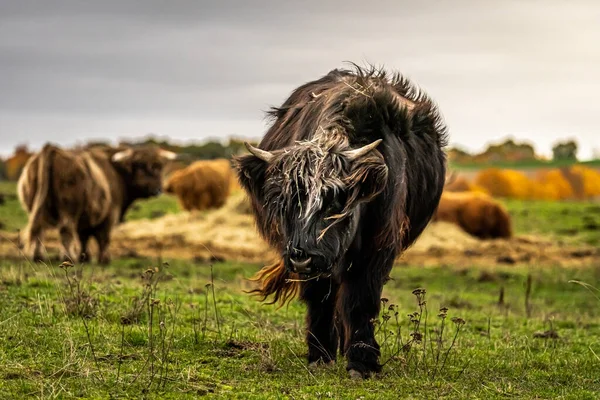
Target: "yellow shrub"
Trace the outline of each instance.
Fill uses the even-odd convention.
[[[490,194],[487,189],[486,189],[483,187],[476,184],[470,184],[470,188],[469,190],[473,192],[481,193],[489,195]]]
[[[521,172],[513,170],[503,170],[496,168],[490,168],[480,171],[475,180],[475,184],[487,191],[490,195],[498,197],[504,197],[520,199],[530,199],[536,190],[531,180]]]
[[[535,186],[540,200],[563,200],[575,198],[573,188],[562,172],[558,169],[551,169],[549,170],[545,170],[538,172],[536,179]]]
[[[600,196],[600,173],[598,170],[580,165],[576,165],[570,168],[572,174],[576,176],[581,180],[582,184],[582,196],[585,198],[592,198]]]

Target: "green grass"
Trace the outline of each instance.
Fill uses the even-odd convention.
[[[152,307],[145,302],[138,322],[122,326],[121,317],[131,313],[134,296],[142,296],[145,283],[140,277],[146,268],[155,266],[151,260],[121,259],[110,267],[85,266],[80,281],[83,294],[71,293],[63,268],[4,262],[0,267],[0,398],[110,398],[194,398],[199,395],[217,398],[295,398],[373,398],[536,398],[593,399],[600,390],[600,302],[589,290],[568,280],[598,282],[599,269],[531,269],[523,266],[492,270],[483,268],[436,268],[396,267],[383,295],[397,307],[402,339],[405,343],[411,330],[408,314],[419,310],[412,289],[422,287],[427,289],[428,326],[419,328],[430,338],[436,337],[435,329],[440,328],[439,307],[449,307],[440,360],[446,355],[456,329],[450,318],[459,317],[466,321],[443,367],[434,375],[436,343],[425,343],[429,356],[423,364],[421,343],[407,353],[399,352],[385,366],[382,374],[358,383],[347,378],[342,361],[333,366],[309,371],[305,364],[303,334],[304,307],[297,301],[281,309],[264,305],[242,292],[244,281],[258,266],[239,264],[215,264],[213,280],[208,265],[173,261],[159,273],[164,277],[150,296],[161,301]],[[385,362],[393,355],[397,327],[392,317],[378,333]],[[532,277],[529,318],[525,311],[525,284],[529,273]],[[557,339],[535,337],[548,329],[559,334]],[[497,305],[501,287],[504,291],[504,305]],[[72,283],[78,268],[68,270]],[[86,318],[78,317],[77,310],[86,310]],[[150,309],[154,315],[150,330]],[[217,326],[215,309],[220,319]]]
[[[4,198],[4,204],[0,204],[0,230],[9,231],[15,231],[23,227],[27,221],[27,215],[20,205],[16,192],[16,185],[14,182],[0,181],[0,194],[2,194]]]
[[[584,243],[600,246],[600,203],[567,201],[561,202],[509,200],[503,200],[511,214],[516,233],[538,234],[556,238],[563,241],[573,243]]]
[[[126,216],[126,220],[129,221],[143,219],[151,219],[159,217],[166,214],[173,214],[182,211],[175,196],[167,195],[162,195],[160,196],[144,200],[137,200],[132,206]]]
[[[210,265],[174,260],[160,270],[161,281],[152,293],[145,291],[144,271],[157,263],[147,259],[118,259],[109,267],[83,266],[83,275],[77,279],[78,268],[68,269],[70,286],[63,268],[0,260],[0,399],[25,398],[195,398],[199,396],[248,399],[259,398],[374,398],[530,398],[593,399],[600,390],[600,294],[568,280],[598,284],[600,273],[598,266],[580,269],[540,268],[520,266],[493,269],[483,266],[422,268],[397,266],[383,293],[390,303],[397,305],[399,324],[395,323],[394,310],[382,316],[378,337],[383,349],[382,361],[390,360],[381,375],[360,383],[347,379],[343,361],[330,368],[307,370],[304,358],[304,307],[297,301],[281,309],[259,303],[242,291],[250,287],[246,280],[259,266],[233,263],[215,264],[213,280]],[[541,233],[561,240],[598,242],[598,232],[584,227],[600,219],[597,204],[506,201],[518,233]],[[424,361],[422,344],[407,352],[398,352],[397,328],[405,345],[413,328],[408,315],[419,310],[412,290],[421,287],[427,289],[427,328],[423,320],[418,330],[426,336]],[[126,219],[152,218],[180,210],[174,197],[163,196],[135,204]],[[15,198],[0,207],[0,220],[9,231],[23,226],[27,219]],[[438,308],[449,307],[440,360],[435,361],[440,324]],[[453,346],[452,339],[456,329],[452,317],[466,320]],[[529,273],[533,279],[527,315],[526,309],[526,281]],[[1,184],[0,192],[14,195],[14,184]],[[545,331],[558,333],[558,339],[536,337]],[[498,304],[501,290],[504,294],[502,304]]]

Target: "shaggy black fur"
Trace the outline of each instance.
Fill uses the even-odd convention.
[[[390,78],[384,71],[371,68],[367,70],[355,66],[354,70],[333,70],[322,78],[298,87],[283,105],[269,112],[274,122],[259,145],[260,149],[269,151],[272,155],[267,161],[253,154],[239,157],[236,161],[240,183],[250,196],[259,231],[281,255],[281,261],[262,270],[257,276],[263,286],[256,291],[265,298],[274,294],[273,302],[290,300],[300,288],[300,297],[308,305],[307,326],[308,362],[336,360],[338,346],[348,360],[347,369],[360,372],[364,376],[380,369],[378,344],[375,339],[372,319],[378,316],[382,288],[398,255],[415,241],[429,222],[438,204],[444,185],[446,170],[443,148],[446,144],[446,129],[433,102],[407,80],[398,74]],[[351,151],[379,140],[383,140],[376,148],[354,159]],[[310,267],[302,270],[295,269],[298,261],[306,261]]]

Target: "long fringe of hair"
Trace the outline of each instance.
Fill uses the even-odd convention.
[[[279,308],[292,300],[298,294],[299,284],[297,274],[288,272],[285,267],[284,261],[280,259],[276,262],[270,265],[265,266],[252,277],[248,280],[255,282],[260,282],[260,287],[246,292],[247,293],[260,296],[260,301],[264,302],[269,296],[273,295],[272,300],[265,304],[271,304],[280,303]]]

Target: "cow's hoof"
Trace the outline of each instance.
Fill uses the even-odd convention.
[[[349,377],[353,380],[361,380],[365,378],[363,374],[356,370],[352,369],[348,371]]]
[[[107,255],[105,255],[100,257],[99,256],[98,263],[99,265],[106,266],[110,264],[111,262],[111,257]]]
[[[316,369],[320,367],[330,367],[336,364],[334,360],[327,361],[327,362],[320,360],[319,361],[315,361],[311,362],[308,364],[308,368],[312,370]]]

